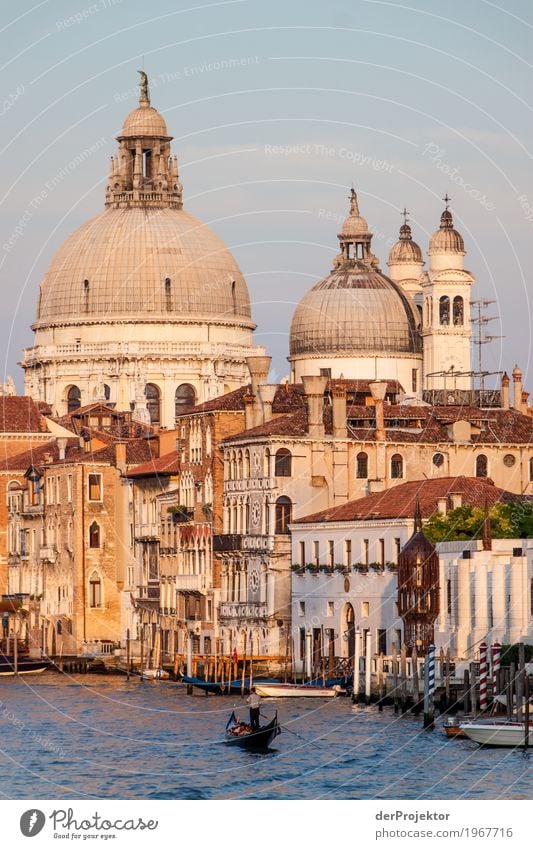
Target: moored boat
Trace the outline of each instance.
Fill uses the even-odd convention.
[[[516,748],[525,746],[526,726],[524,722],[495,720],[479,720],[460,724],[461,729],[469,739],[483,746]],[[533,725],[528,732],[528,747],[533,748]]]
[[[255,688],[258,695],[262,697],[280,698],[281,697],[312,697],[333,698],[345,692],[342,689],[338,684],[331,687],[308,684],[296,684],[280,683],[268,684],[255,681]]]
[[[34,659],[22,656],[17,659],[17,672],[15,672],[15,662],[13,656],[2,655],[0,659],[0,676],[9,676],[42,673],[51,666],[50,662],[42,659]]]
[[[250,678],[246,677],[243,684],[242,678],[236,678],[229,681],[220,681],[206,680],[193,676],[188,676],[184,675],[181,679],[182,683],[192,686],[202,691],[217,695],[232,695],[249,694],[250,690]],[[253,686],[258,686],[262,683],[254,678],[252,682]],[[277,679],[263,683],[268,684],[278,683]]]
[[[267,749],[273,739],[281,733],[281,728],[278,722],[277,716],[277,712],[271,721],[258,729],[253,731],[250,725],[241,721],[236,717],[233,711],[226,726],[226,743],[249,749]]]
[[[149,668],[143,670],[142,675],[143,680],[168,680],[170,676],[169,672],[161,668]]]
[[[466,739],[467,736],[461,727],[462,723],[473,721],[473,717],[464,717],[460,720],[456,715],[448,715],[445,720],[442,727],[444,732],[449,739]]]

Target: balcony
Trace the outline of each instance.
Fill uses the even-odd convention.
[[[243,536],[240,534],[215,534],[213,537],[213,552],[219,552],[240,551],[242,548],[242,542]]]
[[[175,584],[177,592],[198,592],[205,593],[208,588],[208,580],[206,574],[193,574],[189,575],[183,574],[175,576]]]
[[[144,524],[138,524],[135,529],[135,540],[155,540],[159,539],[159,525],[156,523],[146,523]]]
[[[267,617],[267,607],[266,603],[243,602],[227,602],[220,605],[220,618],[258,619]]]
[[[41,546],[39,550],[39,556],[42,561],[48,562],[53,564],[56,560],[57,556],[57,550],[55,545],[48,545],[46,546]]]
[[[22,516],[44,516],[44,499],[42,504],[26,504],[22,507],[21,512]]]
[[[154,584],[147,586],[139,586],[137,589],[137,599],[142,600],[159,601],[160,595],[160,591],[159,584]]]

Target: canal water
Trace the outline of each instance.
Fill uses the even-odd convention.
[[[349,698],[263,701],[262,712],[270,717],[276,709],[284,729],[267,754],[258,754],[223,745],[224,726],[235,705],[236,713],[247,718],[247,709],[237,697],[187,696],[183,685],[172,682],[142,682],[119,677],[47,674],[14,679],[0,678],[0,746],[2,753],[0,792],[3,798],[58,799],[100,798],[125,799],[526,799],[532,796],[533,756],[525,759],[520,752],[493,749],[481,750],[472,742],[447,740],[440,729],[423,733],[420,718],[394,716],[391,708],[353,707]]]

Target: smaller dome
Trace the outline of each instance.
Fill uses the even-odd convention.
[[[141,137],[146,136],[170,138],[168,132],[165,120],[162,116],[156,109],[145,102],[141,102],[140,105],[130,112],[125,119],[121,133],[119,137]]]
[[[418,263],[423,264],[422,250],[417,243],[413,241],[410,226],[405,222],[400,229],[400,234],[399,239],[392,247],[389,254],[388,263],[390,265],[396,263]]]
[[[450,210],[446,207],[441,216],[441,222],[439,230],[436,231],[431,238],[429,246],[428,254],[445,252],[465,254],[464,245],[464,241],[461,235],[453,226],[453,218]]]
[[[370,233],[367,221],[360,215],[358,206],[357,195],[352,187],[350,197],[350,209],[349,213],[345,219],[339,237],[351,238],[356,240],[362,236],[366,236]]]

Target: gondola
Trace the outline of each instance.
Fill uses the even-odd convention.
[[[204,680],[198,677],[183,675],[181,679],[182,683],[196,688],[202,691],[217,695],[232,695],[249,694],[250,690],[250,677],[244,678],[244,690],[243,685],[242,678],[237,678],[230,681],[221,682],[217,682],[210,680]],[[272,679],[265,683],[277,683],[280,679]],[[262,683],[264,682],[257,682],[255,678],[253,683]]]
[[[238,721],[233,711],[226,726],[226,743],[248,749],[267,749],[273,739],[281,733],[281,728],[278,722],[277,716],[277,712],[272,720],[268,723],[255,731],[251,731],[251,726],[246,723]]]
[[[0,656],[0,676],[13,676],[17,674],[21,675],[26,674],[37,674],[46,671],[51,665],[49,661],[41,659],[31,659],[25,656],[19,656],[17,660],[17,673],[15,673],[15,662],[13,654],[8,656],[2,653]]]

